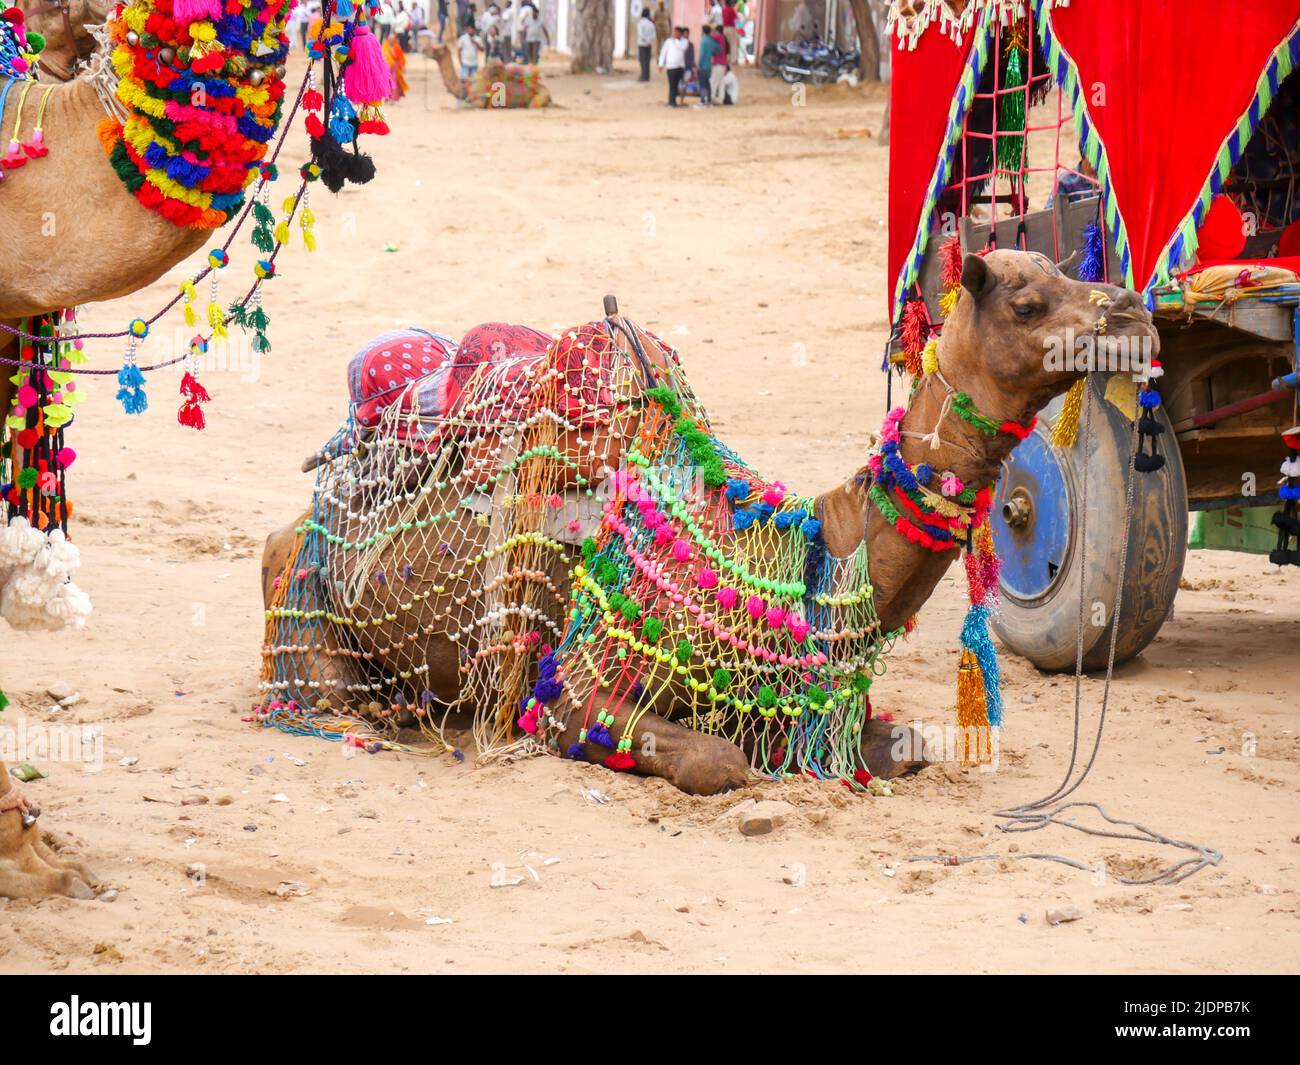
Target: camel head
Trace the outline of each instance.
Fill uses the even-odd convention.
[[[995,250],[982,257],[969,253],[964,259],[961,283],[964,290],[944,328],[940,364],[948,379],[987,404],[986,411],[1023,422],[1090,369],[1106,369],[1141,375],[1158,352],[1158,337],[1152,319],[1137,292],[1111,285],[1071,279],[1045,255],[1020,251]]]
[[[16,0],[16,5],[23,10],[28,31],[38,33],[44,37],[46,44],[40,58],[60,78],[76,59],[88,57],[97,47],[89,28],[105,25],[114,5],[114,0]],[[70,38],[68,31],[69,24],[73,30]]]

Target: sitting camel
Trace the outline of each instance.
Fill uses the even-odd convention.
[[[918,379],[905,413],[892,412],[878,448],[855,477],[819,496],[798,499],[777,482],[764,481],[711,436],[672,351],[612,313],[605,321],[549,338],[520,327],[479,327],[460,343],[418,331],[381,338],[353,363],[353,419],[308,465],[319,469],[315,505],[299,521],[268,538],[262,569],[268,620],[263,721],[352,741],[358,715],[379,731],[404,722],[429,726],[437,709],[471,710],[480,754],[516,742],[621,769],[663,777],[688,793],[711,794],[743,784],[755,767],[770,775],[797,772],[857,782],[898,774],[916,761],[893,751],[893,727],[872,717],[868,693],[881,653],[908,624],[966,543],[978,569],[982,525],[1001,464],[1044,406],[1080,375],[1047,368],[1052,340],[1073,333],[1105,344],[1156,333],[1136,292],[1070,279],[1041,255],[1001,250],[961,262],[961,296],[945,326],[930,372]],[[976,633],[966,674],[983,671],[990,724],[998,687]]]

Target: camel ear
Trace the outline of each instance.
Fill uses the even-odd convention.
[[[978,302],[996,286],[997,280],[992,270],[981,256],[969,252],[964,258],[961,279],[961,284]]]
[[[1074,267],[1081,257],[1081,250],[1076,248],[1067,258],[1056,263],[1056,268],[1063,274],[1067,274],[1070,269]]]

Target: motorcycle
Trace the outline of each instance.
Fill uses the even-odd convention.
[[[856,49],[844,50],[817,41],[769,43],[764,49],[760,62],[760,69],[764,76],[771,77],[780,76],[785,82],[792,84],[806,80],[819,85],[837,81],[842,74],[856,70],[859,62],[859,53]]]

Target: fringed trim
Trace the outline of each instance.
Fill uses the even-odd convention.
[[[931,225],[939,200],[946,188],[952,167],[955,150],[960,141],[966,114],[974,97],[991,50],[991,30],[995,8],[987,7],[981,17],[965,70],[955,92],[950,108],[945,135],[926,195],[912,248],[902,266],[895,286],[892,322],[897,322],[905,306],[907,292],[917,280],[929,242]],[[977,5],[973,3],[970,9],[973,17]]]
[[[978,13],[988,10],[1005,26],[1024,17],[1028,0],[971,0],[959,14],[954,14],[946,0],[892,0],[887,17],[887,30],[891,38],[897,34],[898,41],[896,46],[914,50],[921,36],[938,22],[940,32],[960,45],[964,34],[970,31]],[[1067,7],[1071,0],[1051,0],[1056,6]],[[905,6],[912,14],[904,14],[899,10]]]

